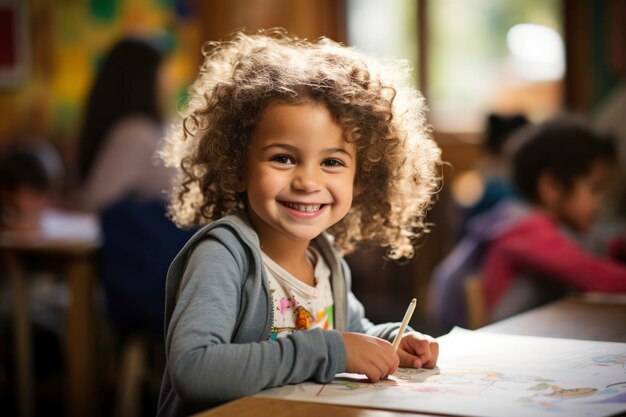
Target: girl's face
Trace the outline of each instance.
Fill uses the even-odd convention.
[[[596,218],[601,207],[603,192],[609,177],[609,164],[603,161],[598,161],[592,165],[590,172],[586,175],[575,180],[571,189],[563,193],[558,206],[556,214],[560,219],[578,231],[583,232],[589,230]]]
[[[281,104],[270,105],[262,114],[257,124],[247,159],[241,190],[247,192],[249,215],[263,245],[292,244],[296,242],[306,243],[342,219],[347,213],[352,203],[356,165],[356,150],[354,145],[345,141],[340,127],[333,119],[327,108],[317,103],[307,102],[299,105]]]

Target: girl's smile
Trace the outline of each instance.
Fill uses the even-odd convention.
[[[329,205],[325,204],[316,204],[296,203],[283,201],[279,201],[287,210],[288,213],[293,216],[302,219],[312,219],[317,217],[322,214],[322,211]]]

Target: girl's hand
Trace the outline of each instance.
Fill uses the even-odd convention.
[[[395,373],[399,364],[398,356],[394,352],[392,344],[385,340],[371,336],[358,333],[343,332],[342,335],[346,349],[347,360],[346,365],[346,372],[365,374],[372,382],[376,382],[387,377],[389,375]]]
[[[398,350],[398,354],[400,366],[404,367],[421,368],[427,368],[431,369],[435,367],[438,358],[439,350],[438,342],[430,336],[416,332],[407,332],[402,338]]]

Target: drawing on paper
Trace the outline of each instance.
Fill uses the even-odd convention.
[[[481,417],[501,416],[503,411],[510,417],[557,416],[603,417],[626,411],[626,345],[618,343],[582,341],[487,334],[457,329],[439,340],[441,352],[437,370],[401,368],[386,380],[370,383],[364,375],[340,374],[329,384],[306,383],[265,391],[261,396],[277,396],[288,399],[401,410]]]

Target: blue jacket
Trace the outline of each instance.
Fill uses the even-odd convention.
[[[318,329],[296,332],[278,340],[270,340],[270,330],[273,320],[273,306],[261,258],[258,236],[247,221],[237,216],[228,216],[204,227],[193,236],[173,261],[167,276],[166,301],[166,348],[167,364],[162,383],[158,416],[181,416],[197,412],[217,404],[255,393],[266,388],[297,383],[311,379],[324,383],[331,381],[335,374],[346,370],[346,351],[340,331],[360,332],[391,340],[399,328],[399,323],[374,325],[364,317],[363,307],[350,291],[350,274],[348,266],[332,245],[332,238],[324,233],[312,242],[330,267],[334,301],[334,325],[336,330],[325,331]]]

